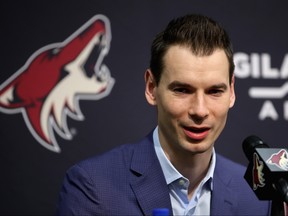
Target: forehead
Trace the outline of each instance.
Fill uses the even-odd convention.
[[[190,79],[200,79],[198,80],[205,79],[214,79],[219,80],[221,77],[222,81],[229,79],[229,64],[228,59],[224,51],[225,50],[217,49],[210,55],[206,56],[197,56],[193,54],[191,50],[187,47],[180,46],[171,46],[167,51],[163,59],[164,67],[162,76],[167,78],[174,79],[176,78],[181,80]]]

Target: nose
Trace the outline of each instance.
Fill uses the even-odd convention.
[[[200,123],[209,116],[209,111],[206,100],[205,99],[205,94],[200,93],[196,93],[198,94],[193,95],[190,103],[189,116],[192,119],[196,122]]]

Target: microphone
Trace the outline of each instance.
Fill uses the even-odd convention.
[[[259,200],[280,200],[288,204],[288,150],[284,148],[271,148],[262,140],[256,136],[252,135],[243,140],[242,147],[244,152],[246,156],[249,161],[248,167],[244,176],[247,182],[253,190]]]

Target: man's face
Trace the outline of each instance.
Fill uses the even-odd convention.
[[[153,76],[150,70],[145,73],[146,85],[146,97],[149,103],[157,106],[159,131],[160,142],[165,152],[172,152],[195,154],[211,151],[213,145],[223,129],[225,125],[229,109],[233,106],[235,101],[234,84],[234,76],[230,85],[229,82],[229,66],[227,58],[223,50],[216,50],[209,56],[195,56],[188,48],[181,46],[171,46],[164,57],[164,69],[158,87],[156,84]]]

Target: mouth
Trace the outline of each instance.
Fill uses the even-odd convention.
[[[208,136],[210,129],[209,127],[184,127],[183,129],[186,136],[193,140],[199,141],[204,139]]]

